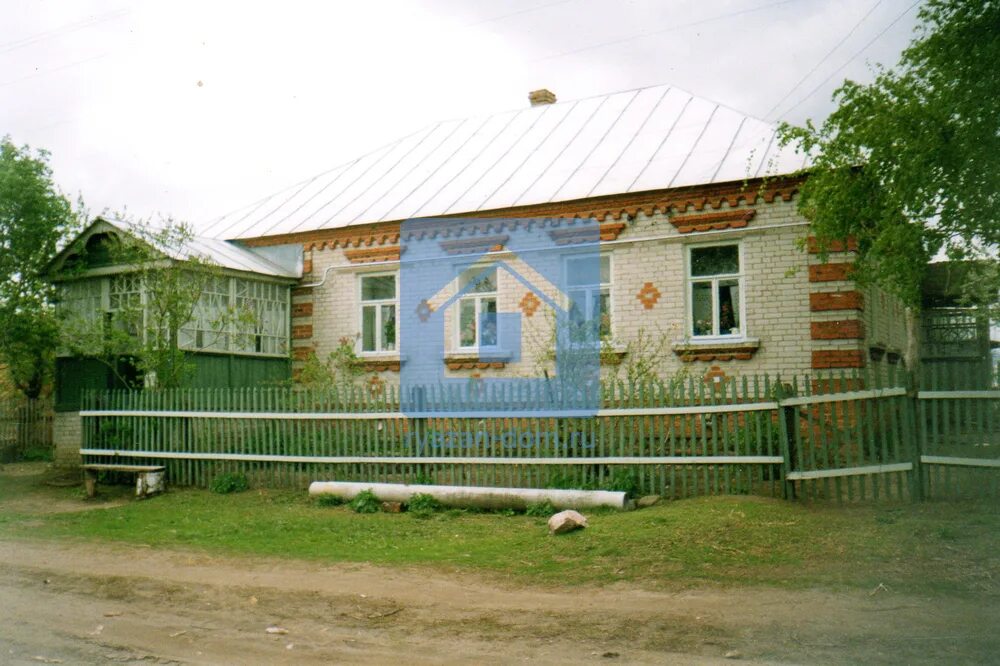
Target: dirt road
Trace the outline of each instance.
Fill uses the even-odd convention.
[[[973,599],[925,599],[901,597],[889,591],[848,594],[760,589],[652,592],[632,587],[529,589],[488,583],[476,577],[351,565],[325,566],[311,563],[210,557],[200,554],[126,546],[0,540],[0,662],[16,664],[159,663],[199,664],[310,663],[413,664],[436,663],[731,663],[724,655],[751,663],[988,663],[1000,656],[1000,640],[994,631],[997,613]],[[270,626],[288,633],[267,633]]]

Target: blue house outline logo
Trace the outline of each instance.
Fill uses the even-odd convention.
[[[565,261],[570,257],[595,277],[590,282],[599,283],[598,225],[578,220],[571,246],[551,232],[555,225],[546,220],[431,220],[408,220],[401,228],[399,346],[401,358],[400,399],[402,412],[409,414],[477,410],[493,412],[515,409],[535,413],[571,410],[582,417],[599,409],[600,343],[595,335],[589,344],[569,341],[570,310],[546,292],[546,286],[569,299]],[[522,312],[502,311],[498,300],[495,314],[496,344],[448,350],[445,312],[471,294],[492,270],[508,274],[554,313],[554,373],[538,377],[508,376],[473,378],[447,372],[447,358],[474,356],[476,361],[514,363],[521,361]],[[544,280],[545,285],[529,278],[511,262],[518,261]],[[464,271],[474,272],[473,277],[450,293],[453,285]],[[597,327],[597,321],[581,321],[579,310],[573,324]],[[452,243],[466,248],[461,254],[445,248]],[[477,327],[492,323],[480,314]],[[499,251],[493,242],[500,237],[504,241]]]

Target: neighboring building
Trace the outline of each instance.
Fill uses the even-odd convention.
[[[222,387],[288,379],[290,375],[289,350],[290,290],[302,275],[301,251],[297,248],[272,248],[253,250],[221,241],[196,237],[186,239],[180,247],[153,247],[150,259],[200,270],[195,259],[211,261],[213,267],[191,321],[180,328],[176,337],[179,348],[188,352],[195,368],[190,386]],[[107,245],[113,237],[131,236],[137,238],[135,229],[122,222],[98,219],[86,228],[51,261],[46,272],[57,286],[59,315],[86,331],[87,327],[117,325],[116,316],[130,306],[145,324],[148,320],[147,292],[134,266],[117,264]],[[117,360],[116,373],[101,361],[70,356],[64,351],[58,355],[56,370],[56,410],[75,412],[83,389],[122,388],[124,379],[142,384],[142,379],[126,356]],[[239,322],[223,315],[234,308],[254,315]]]
[[[872,363],[902,363],[913,351],[907,334],[911,316],[898,300],[874,288],[861,292],[849,278],[853,247],[838,246],[821,262],[795,201],[805,157],[778,145],[774,126],[665,85],[562,103],[546,90],[531,93],[531,107],[487,117],[439,123],[219,219],[206,231],[250,249],[295,245],[303,250],[304,284],[292,290],[292,354],[297,367],[313,353],[324,359],[345,338],[352,341],[364,365],[390,383],[407,360],[398,353],[399,262],[405,247],[400,225],[415,218],[490,219],[498,222],[482,226],[482,238],[498,240],[489,257],[511,259],[503,246],[504,223],[511,229],[521,220],[538,220],[554,234],[567,233],[576,219],[600,225],[601,275],[590,284],[572,285],[588,309],[602,309],[601,327],[612,350],[626,357],[642,334],[667,341],[660,349],[662,373],[686,370],[713,380],[764,373],[798,375],[818,370],[862,368]],[[544,341],[545,308],[532,292],[502,270],[449,306],[443,363],[451,377],[527,374]],[[480,353],[497,342],[469,323],[483,313],[521,312],[522,356],[513,362]],[[456,265],[455,290],[464,288],[461,265]],[[458,243],[443,230],[442,243]]]

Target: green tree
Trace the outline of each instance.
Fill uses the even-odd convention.
[[[819,128],[810,121],[803,127],[781,126],[784,143],[798,141],[816,157],[798,204],[822,244],[853,236],[859,243],[857,276],[860,282],[877,281],[912,303],[917,303],[926,262],[942,253],[954,260],[975,260],[978,267],[967,288],[969,298],[990,302],[996,299],[998,280],[997,261],[1000,239],[1000,117],[1000,0],[930,0],[920,9],[917,33],[894,69],[876,68],[876,79],[868,86],[847,80],[833,95],[839,106]]]
[[[48,152],[15,146],[7,136],[0,141],[0,363],[7,365],[13,382],[27,397],[36,398],[50,380],[58,331],[53,311],[49,305],[52,287],[39,274],[60,243],[78,225],[79,217],[70,200],[53,184]]]

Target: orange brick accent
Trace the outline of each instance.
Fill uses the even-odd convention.
[[[293,359],[296,361],[305,361],[314,353],[315,349],[312,347],[294,347],[293,350]]]
[[[506,362],[488,362],[472,359],[474,360],[446,360],[445,363],[448,369],[452,371],[467,370],[502,369],[506,367]]]
[[[305,296],[310,295],[314,292],[312,287],[294,287],[292,290],[292,296]]]
[[[721,352],[714,351],[710,352],[697,353],[689,352],[681,352],[677,354],[682,362],[688,363],[696,361],[707,362],[717,361],[722,362],[751,360],[755,352],[751,351],[728,352],[724,351]]]
[[[527,291],[520,301],[519,306],[526,317],[531,318],[540,306],[541,302],[540,300],[532,291]]]
[[[746,227],[756,214],[756,210],[751,208],[714,213],[676,217],[670,219],[671,224],[677,228],[680,233],[701,232],[715,230],[732,229]]]
[[[854,319],[844,320],[815,322],[811,322],[811,339],[816,340],[859,339],[863,339],[864,335],[863,330],[863,324],[860,320]]]
[[[828,263],[809,266],[809,282],[820,282],[841,281],[850,280],[853,269],[853,264],[848,261],[843,263]]]
[[[863,352],[859,350],[817,350],[812,352],[812,369],[819,369],[846,368],[860,368],[865,366],[865,360]]]
[[[645,310],[649,310],[653,308],[661,296],[661,294],[652,282],[646,282],[636,296],[636,297],[642,304]]]
[[[849,291],[824,293],[812,293],[809,295],[810,301],[810,310],[815,312],[822,311],[853,310],[864,310],[863,297],[860,291],[853,290]]]
[[[389,371],[396,372],[400,372],[401,363],[399,360],[368,358],[362,358],[357,360],[355,364],[367,371],[376,372],[384,372]]]
[[[304,303],[293,303],[291,309],[291,315],[293,318],[300,317],[307,317],[313,315],[313,303],[309,302]]]
[[[468,238],[440,241],[439,244],[442,250],[449,254],[456,254],[479,253],[494,251],[501,251],[509,240],[509,235],[503,234],[504,235],[481,236],[473,236]]]
[[[856,238],[848,238],[846,241],[842,240],[833,240],[828,242],[826,249],[827,252],[846,252],[844,251],[855,252],[858,248]],[[819,241],[815,236],[810,236],[807,240],[808,254],[821,254],[821,249]]]
[[[383,247],[352,249],[344,249],[344,256],[352,263],[357,264],[399,260],[401,253],[401,249],[397,246],[392,247]]]
[[[313,269],[313,261],[311,257],[303,260],[303,274],[311,274]]]
[[[311,339],[313,334],[313,327],[310,323],[306,325],[298,325],[292,326],[291,333],[292,340]]]
[[[720,382],[724,382],[729,379],[725,372],[718,365],[712,365],[704,376],[704,382],[710,384],[717,383],[716,378]]]

